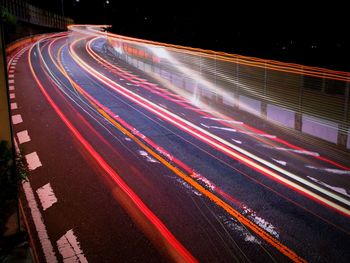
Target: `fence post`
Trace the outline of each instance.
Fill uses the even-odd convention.
[[[238,110],[239,108],[239,93],[238,95],[239,91],[239,71],[238,54],[236,57],[236,83],[234,93],[234,106],[233,104],[234,109]]]
[[[345,96],[344,103],[344,109],[343,120],[340,124],[338,130],[338,135],[337,144],[341,147],[346,148],[347,146],[347,140],[350,140],[350,138],[348,134],[348,131],[350,127],[348,119],[349,113],[349,107],[350,87],[350,82],[349,84],[350,79],[349,78],[345,85],[345,89],[344,96]]]
[[[302,114],[303,106],[302,108],[303,100],[303,75],[303,66],[301,66],[301,70],[299,88],[299,94],[298,107],[295,114],[295,130],[300,131],[302,131]]]
[[[261,105],[261,116],[265,119],[267,119],[267,95],[267,74],[266,61],[265,59],[264,68],[264,82],[263,99]]]

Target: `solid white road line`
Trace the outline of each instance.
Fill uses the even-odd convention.
[[[27,142],[29,142],[31,139],[30,138],[27,130],[23,130],[25,131],[18,132],[17,135],[17,137],[20,145],[21,144]]]
[[[18,108],[18,107],[17,103],[11,103],[10,106],[11,110],[19,109]]]
[[[88,262],[84,255],[82,250],[81,250],[79,242],[78,243],[77,238],[74,234],[73,230],[72,229],[68,231],[67,230],[66,234],[61,237],[57,242],[58,249],[61,254],[63,258],[63,262],[79,262],[86,263]]]
[[[58,262],[50,240],[47,233],[46,227],[43,221],[43,219],[35,199],[33,191],[30,184],[29,180],[23,182],[23,187],[26,197],[32,216],[35,227],[43,250],[46,261],[47,262]]]
[[[42,166],[42,165],[38,156],[36,152],[32,152],[32,153],[25,155],[26,160],[28,165],[28,169],[31,171],[37,169],[37,168]]]
[[[46,228],[44,223],[43,218],[37,204],[30,182],[29,178],[22,183],[23,188],[31,213],[32,217],[38,236],[40,242],[42,247],[46,262],[51,262],[55,263],[58,262],[50,240],[48,236]],[[19,148],[15,138],[14,139],[15,149],[18,154],[20,154]]]
[[[37,189],[36,191],[38,195],[44,211],[49,208],[58,201],[56,197],[50,184],[51,183],[47,183],[47,184]]]
[[[18,124],[23,122],[22,118],[20,114],[16,114],[18,115],[13,115],[12,118],[12,123],[15,124],[13,125]]]
[[[9,93],[10,99],[15,99],[16,97],[15,98],[15,93],[11,93],[10,95]]]

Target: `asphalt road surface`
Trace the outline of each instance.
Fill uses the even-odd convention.
[[[13,129],[19,146],[29,165],[30,171],[29,181],[25,183],[22,201],[34,246],[34,252],[39,261],[60,262],[160,262],[164,261],[237,262],[275,262],[296,261],[325,262],[350,262],[350,161],[346,155],[340,155],[332,150],[299,140],[277,128],[262,130],[245,113],[234,113],[229,117],[203,110],[162,85],[158,80],[121,60],[116,59],[106,48],[104,38],[87,36],[76,38],[64,33],[50,36],[20,51],[9,63],[9,83],[12,106]]]

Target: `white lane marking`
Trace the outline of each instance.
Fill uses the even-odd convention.
[[[15,70],[15,66],[12,66],[11,64],[10,69]]]
[[[9,85],[9,90],[11,91],[15,90],[15,89],[14,85]]]
[[[255,237],[244,227],[243,227],[241,223],[232,217],[220,216],[219,217],[223,222],[223,224],[233,231],[238,232],[241,237],[244,238],[244,241],[253,243],[257,244],[261,244],[261,241],[260,241]]]
[[[10,78],[14,78],[14,74],[9,74],[8,77]]]
[[[13,79],[9,79],[8,82],[10,84],[14,84],[14,80]]]
[[[119,78],[121,80],[125,80],[123,78]]]
[[[42,166],[41,162],[40,161],[39,157],[36,152],[32,152],[32,153],[25,155],[26,160],[28,165],[28,169],[31,171],[37,169],[37,168]]]
[[[149,156],[148,152],[147,152],[143,150],[140,150],[138,151],[141,156],[145,157],[148,162],[154,163],[158,163],[159,162],[155,159]]]
[[[184,188],[198,196],[202,196],[202,193],[201,193],[195,189],[188,183],[181,178],[177,177],[176,180],[179,184],[181,184]]]
[[[23,182],[23,187],[33,220],[44,254],[47,263],[48,262],[58,262],[50,240],[47,233],[46,227],[43,221],[43,218],[41,214],[35,199],[33,191],[30,184],[29,180],[27,179],[28,180]]]
[[[36,191],[38,195],[44,211],[49,208],[58,201],[49,182],[47,184],[36,190]]]
[[[27,130],[23,130],[25,131],[18,132],[17,135],[17,137],[20,145],[21,144],[27,142],[29,142],[31,140]]]
[[[312,156],[317,156],[315,157],[319,156],[319,153],[305,150],[299,150],[290,148],[276,147],[271,146],[263,144],[262,146],[266,148],[273,149],[277,150],[282,151],[292,152],[300,154]]]
[[[242,141],[233,139],[231,137],[231,140],[235,142],[235,143],[242,144]]]
[[[218,118],[212,117],[201,116],[201,118],[213,120],[218,121],[230,123],[235,124],[243,124],[243,122],[239,121],[230,120]]]
[[[275,227],[273,225],[263,218],[257,215],[257,214],[254,210],[250,208],[245,205],[243,205],[242,208],[244,209],[242,213],[244,215],[249,219],[253,221],[267,232],[274,236],[278,239],[280,235],[277,231]]]
[[[204,127],[205,127],[209,129],[217,129],[227,131],[233,132],[246,134],[249,135],[264,137],[271,138],[276,138],[276,136],[275,135],[263,134],[256,133],[245,131],[240,131],[232,128],[217,126],[212,126],[206,125],[202,123],[199,123]]]
[[[14,125],[20,123],[24,122],[23,121],[22,118],[20,114],[16,114],[18,115],[13,115],[12,118],[12,122]]]
[[[54,263],[58,262],[51,242],[48,236],[47,232],[46,227],[43,221],[43,218],[37,204],[30,182],[28,177],[27,180],[22,182],[23,189],[29,206],[36,231],[37,231],[39,240],[43,250],[46,262],[50,262]],[[15,150],[20,155],[20,150],[14,137]]]
[[[10,99],[15,99],[15,93],[11,93],[10,95]]]
[[[139,86],[139,85],[131,83],[127,82],[129,83],[126,83],[126,85],[131,86]]]
[[[81,67],[107,86],[126,97],[147,109],[179,127],[185,131],[204,141],[228,154],[232,157],[238,159],[246,164],[250,164],[260,171],[268,174],[279,181],[288,185],[293,188],[301,191],[312,197],[317,199],[323,203],[329,205],[338,210],[350,216],[350,210],[304,187],[305,186],[311,187],[313,189],[339,201],[346,205],[350,206],[350,201],[311,182],[274,164],[263,159],[240,147],[229,142],[214,134],[213,134],[169,111],[148,100],[136,93],[131,91],[117,83],[113,81],[97,71],[80,58],[73,50],[72,52],[72,57],[79,63]],[[298,183],[292,181],[284,177],[273,171],[268,170],[270,168],[298,182]],[[244,156],[241,156],[227,148],[229,147],[237,151]],[[205,135],[211,137],[206,139]],[[225,144],[223,146],[219,144],[219,143]],[[253,160],[250,160],[246,157],[249,157]],[[259,162],[260,164],[255,163],[255,161]],[[299,183],[303,184],[303,186],[298,184]],[[262,165],[268,166],[267,168]]]
[[[238,131],[238,132],[249,135],[255,136],[264,137],[272,139],[275,139],[276,137],[275,135],[265,134],[256,133],[252,132],[244,131]]]
[[[10,71],[7,73],[12,74],[14,73],[14,70],[8,70]]]
[[[307,165],[305,167],[312,169],[323,171],[324,171],[336,174],[341,174],[350,175],[350,171],[338,169],[330,168],[321,168],[313,166]]]
[[[157,104],[160,106],[167,109],[167,108],[168,107],[163,104]]]
[[[329,185],[317,179],[310,176],[307,176],[308,178],[317,183],[330,189],[331,189],[336,192],[346,196],[350,197],[350,195],[346,190],[346,189],[339,187]]]
[[[123,138],[127,141],[132,141],[131,138],[127,137]]]
[[[72,229],[68,231],[67,230],[66,234],[61,237],[57,242],[58,249],[63,258],[63,262],[79,262],[86,263],[88,262],[84,255],[82,250],[81,250],[79,242],[78,243],[77,238],[74,234],[73,230]]]
[[[279,160],[273,158],[271,159],[278,163],[284,166],[286,166],[287,163],[285,161]]]
[[[206,125],[202,123],[199,123],[204,127],[210,129],[212,128],[222,130],[234,132],[237,132],[237,130],[232,128],[225,127],[213,126]]]
[[[11,103],[10,106],[11,110],[19,109],[18,108],[18,107],[17,103]]]

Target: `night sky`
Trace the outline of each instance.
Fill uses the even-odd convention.
[[[350,43],[348,39],[350,21],[345,4],[337,4],[328,2],[322,5],[319,1],[312,5],[309,0],[308,5],[295,2],[280,1],[273,4],[261,3],[257,4],[252,1],[242,3],[231,1],[232,5],[227,6],[228,1],[212,1],[205,5],[202,0],[201,5],[188,4],[191,2],[165,1],[160,5],[147,1],[140,2],[132,1],[109,0],[109,5],[105,0],[85,1],[64,0],[64,14],[71,17],[78,23],[112,24],[112,32],[123,35],[182,45],[257,57],[324,67],[334,69],[350,71]],[[61,0],[31,0],[33,4],[39,5],[58,13],[62,12]]]

